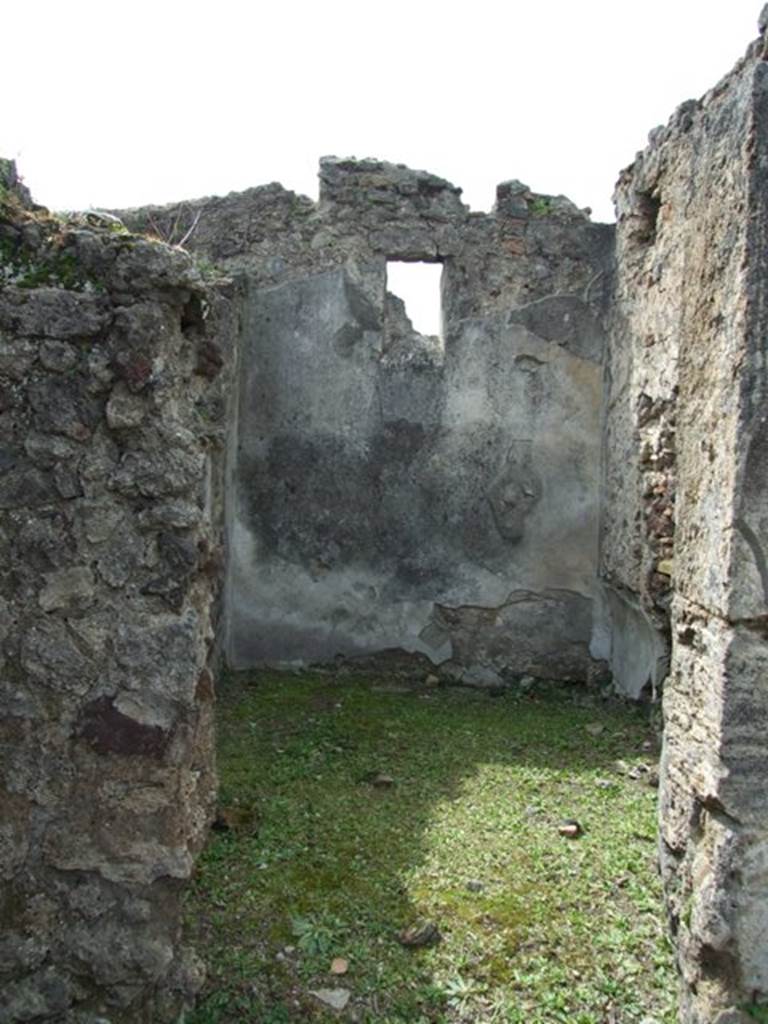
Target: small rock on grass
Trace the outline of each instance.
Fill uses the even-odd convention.
[[[472,686],[493,691],[499,689],[503,693],[505,689],[502,678],[495,670],[487,666],[479,665],[475,665],[470,668],[463,671],[461,678],[462,683],[468,686]]]
[[[258,832],[258,816],[252,808],[234,807],[219,807],[211,827],[213,831],[222,832],[230,832],[254,835]]]
[[[330,967],[330,973],[337,975],[343,975],[347,973],[349,966],[348,961],[342,957],[335,957],[332,961]]]
[[[349,990],[340,988],[328,989],[310,990],[309,994],[325,1005],[335,1010],[340,1011],[344,1009],[349,1001],[351,994]]]
[[[469,879],[466,883],[466,889],[471,892],[478,893],[483,891],[485,887],[483,882],[477,879]]]
[[[577,820],[573,819],[566,819],[559,824],[558,829],[559,834],[567,838],[577,838],[583,834],[583,828]]]
[[[398,935],[398,940],[404,947],[413,948],[423,947],[436,944],[440,942],[442,937],[436,924],[428,921],[421,921],[401,931]]]
[[[593,722],[586,725],[585,728],[586,732],[590,734],[591,736],[596,737],[603,733],[605,729],[604,724],[599,722]]]
[[[394,777],[385,772],[370,770],[360,777],[359,781],[363,782],[378,788],[391,788],[396,784]]]
[[[376,773],[371,780],[372,785],[377,788],[392,788],[395,784],[395,779],[391,776],[385,773]]]

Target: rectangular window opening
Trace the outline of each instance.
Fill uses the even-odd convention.
[[[387,291],[404,303],[405,313],[411,323],[412,329],[418,334],[442,341],[443,333],[441,294],[441,285],[442,263],[387,261]]]

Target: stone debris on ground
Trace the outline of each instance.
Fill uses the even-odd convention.
[[[440,942],[442,937],[438,927],[434,922],[428,921],[420,921],[406,928],[399,932],[397,938],[401,945],[410,948],[416,948],[434,945]]]
[[[329,989],[323,988],[315,990],[309,990],[309,994],[314,997],[324,1005],[336,1011],[343,1011],[346,1007],[351,997],[351,993],[348,989],[340,988]]]
[[[369,780],[371,785],[379,789],[392,789],[396,784],[396,780],[389,774],[381,772],[376,772]]]

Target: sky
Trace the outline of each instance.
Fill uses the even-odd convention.
[[[37,201],[56,210],[124,207],[220,194],[274,181],[316,198],[317,159],[324,154],[371,156],[431,171],[464,188],[464,200],[477,211],[492,208],[496,183],[515,177],[539,192],[567,195],[599,220],[613,220],[611,195],[618,173],[645,144],[649,130],[666,121],[679,103],[702,94],[727,72],[755,36],[760,0],[527,0],[473,0],[461,4],[447,0],[215,0],[130,0],[28,0],[3,6],[0,111],[0,156],[13,157]]]

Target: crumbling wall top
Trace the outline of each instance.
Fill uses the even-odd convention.
[[[29,191],[23,184],[18,174],[15,162],[11,160],[0,157],[0,200],[7,194],[13,196],[22,206],[27,207],[32,206],[32,199]]]
[[[246,273],[251,283],[274,284],[347,265],[381,265],[385,260],[451,263],[450,288],[444,289],[444,317],[453,320],[501,310],[556,293],[583,294],[595,272],[585,274],[585,268],[604,264],[612,243],[613,226],[591,223],[588,210],[579,210],[567,197],[538,194],[516,180],[498,185],[495,207],[488,213],[471,211],[461,200],[461,189],[437,175],[381,160],[329,157],[320,160],[320,197],[318,202],[290,191],[275,183],[222,197],[212,197],[164,206],[118,212],[131,228],[152,233],[172,243],[184,237],[186,246],[236,274]]]

